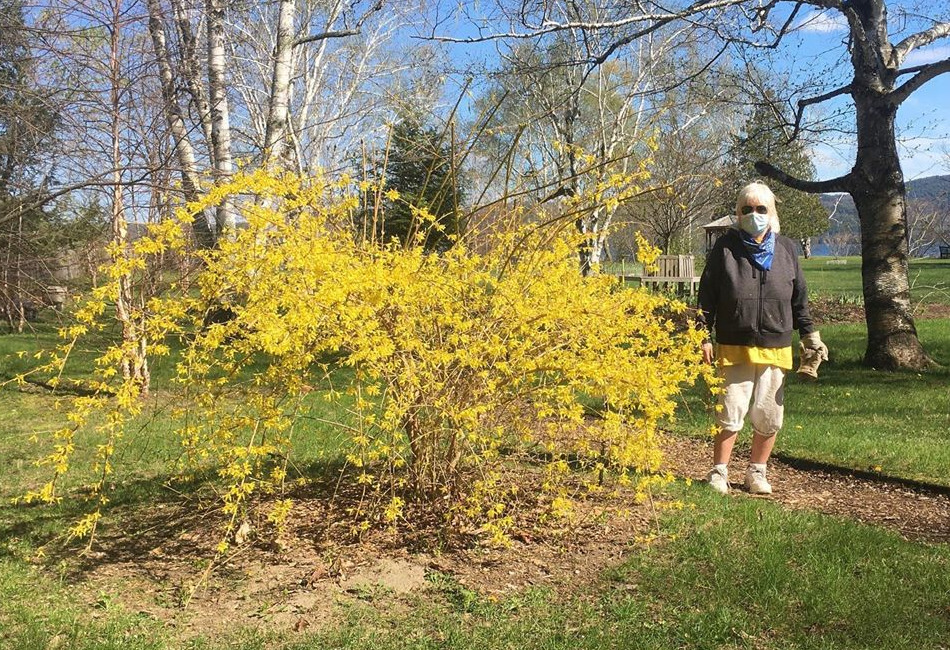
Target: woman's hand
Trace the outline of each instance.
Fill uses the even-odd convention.
[[[829,359],[827,346],[822,341],[818,331],[814,331],[801,337],[801,343],[804,348],[817,351],[823,361],[827,361]]]
[[[708,364],[712,364],[714,359],[714,351],[713,344],[707,341],[702,344],[702,349],[703,361]]]

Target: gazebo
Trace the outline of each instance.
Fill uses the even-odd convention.
[[[706,245],[705,249],[707,253],[712,249],[717,239],[731,227],[736,224],[737,218],[733,215],[726,215],[703,226],[705,231]]]

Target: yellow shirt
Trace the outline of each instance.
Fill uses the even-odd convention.
[[[787,370],[791,370],[793,366],[793,360],[792,347],[776,348],[765,348],[735,345],[718,344],[717,357],[722,365],[727,366],[751,363],[753,364],[772,365]]]

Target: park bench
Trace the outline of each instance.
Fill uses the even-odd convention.
[[[621,281],[636,281],[645,288],[672,292],[682,295],[686,294],[691,297],[696,294],[700,278],[694,274],[694,255],[660,255],[656,262],[656,267],[654,271],[647,271],[639,275],[621,275]]]

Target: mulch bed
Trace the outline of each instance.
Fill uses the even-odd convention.
[[[809,309],[815,322],[821,324],[830,324],[864,322],[865,316],[863,303],[857,304],[823,296],[809,297]],[[931,319],[950,318],[950,304],[934,303],[921,303],[914,306],[913,314],[915,319]]]
[[[908,540],[950,543],[950,499],[944,486],[910,485],[902,481],[856,476],[845,469],[824,471],[797,469],[788,463],[774,457],[769,465],[769,478],[775,493],[767,497],[751,497],[741,485],[744,469],[741,450],[737,449],[730,475],[734,495],[748,498],[769,499],[792,509],[817,511],[895,530]],[[666,444],[666,460],[671,470],[679,475],[698,480],[704,479],[710,463],[712,443],[692,439],[670,438]]]

